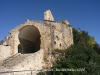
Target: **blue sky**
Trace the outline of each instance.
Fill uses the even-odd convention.
[[[43,21],[44,17],[43,15],[45,10],[50,9],[54,17],[55,21],[65,20],[65,19],[69,21],[72,26],[77,29],[80,28],[82,30],[84,30],[88,32],[91,37],[92,35],[99,44],[100,44],[100,0],[0,0],[0,40],[4,39],[4,37],[8,35],[8,31],[15,27],[15,26],[19,25],[24,22],[28,19],[33,20],[39,20]]]

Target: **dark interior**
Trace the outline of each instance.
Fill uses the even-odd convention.
[[[28,26],[26,27],[22,29],[21,28],[19,35],[18,34],[20,44],[18,46],[18,53],[23,53],[21,54],[29,53],[33,53],[38,51],[39,49],[40,51],[40,46],[41,42],[40,37],[41,37],[38,29],[34,26]]]

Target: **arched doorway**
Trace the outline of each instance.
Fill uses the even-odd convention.
[[[24,45],[20,44],[18,46],[18,53],[23,53],[23,46]]]
[[[40,36],[41,38],[40,33],[37,27],[33,26],[27,26],[23,28],[18,31],[20,32],[18,36],[20,43],[18,46],[18,52],[21,53],[33,53],[39,50],[40,50],[40,45],[41,43]]]

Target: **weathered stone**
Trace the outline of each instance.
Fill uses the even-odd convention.
[[[17,70],[25,69],[24,70],[32,68],[31,69],[39,70],[44,68],[51,67],[52,65],[51,61],[55,59],[54,58],[52,55],[52,52],[56,49],[64,50],[68,48],[69,46],[73,44],[73,40],[72,27],[67,25],[69,25],[69,23],[68,21],[64,21],[67,23],[65,24],[61,22],[54,22],[54,19],[50,11],[50,10],[45,11],[46,15],[44,15],[44,20],[50,20],[48,21],[36,21],[28,20],[22,24],[9,31],[9,34],[4,41],[2,45],[0,45],[0,60],[2,63],[0,64],[4,66],[4,67],[9,69],[9,68]]]
[[[53,15],[52,14],[50,10],[46,10],[44,13],[44,20],[50,21],[54,21]]]

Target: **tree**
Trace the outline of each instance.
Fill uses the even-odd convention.
[[[100,45],[96,43],[95,44],[93,49],[100,55]]]
[[[52,66],[53,71],[51,71],[47,72],[47,75],[99,75],[100,73],[100,57],[99,52],[100,54],[100,48],[98,44],[97,45],[93,37],[89,36],[88,33],[89,32],[82,31],[82,33],[80,33],[75,29],[73,27],[73,34],[74,44],[67,49],[66,49],[65,53],[65,57],[60,57],[60,60],[57,60],[53,67]],[[57,69],[60,70],[62,71],[57,71]],[[63,70],[64,69],[66,70]]]

